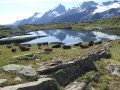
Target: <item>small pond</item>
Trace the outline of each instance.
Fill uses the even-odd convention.
[[[29,43],[31,44],[39,42],[50,42],[48,43],[53,42],[62,42],[68,45],[71,44],[77,43],[80,42],[85,42],[93,40],[94,41],[105,41],[110,39],[114,40],[115,39],[120,38],[119,36],[113,35],[108,34],[97,31],[86,32],[82,31],[65,30],[64,30],[57,29],[53,30],[48,30],[36,31],[28,33],[29,34],[31,35],[16,36],[12,37],[6,37],[9,38],[20,38],[25,37],[40,36],[44,36],[44,35],[48,37],[45,37],[39,38],[29,41],[30,42],[26,42],[24,43]],[[4,39],[6,39],[5,37]]]

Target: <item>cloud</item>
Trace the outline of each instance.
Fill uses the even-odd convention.
[[[58,2],[56,1],[61,2],[77,2],[82,1],[80,2],[87,1],[91,1],[89,0],[1,0],[0,3],[27,3],[40,2],[46,2],[51,1],[51,2],[53,1]]]

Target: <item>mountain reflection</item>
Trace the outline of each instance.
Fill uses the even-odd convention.
[[[66,40],[67,32],[60,30],[45,30],[44,32],[49,35],[52,36],[53,36],[60,40],[61,41],[63,41],[65,38]]]
[[[45,33],[50,36],[53,36],[61,41],[65,40],[66,38],[67,40],[67,36],[75,39],[79,39],[81,41],[85,42],[93,40],[94,41],[101,41],[99,40],[105,41],[105,40],[117,38],[117,36],[105,34],[106,33],[102,33],[103,34],[100,38],[99,35],[100,32],[101,35],[101,33],[100,31],[97,35],[96,36],[95,32],[84,32],[80,31],[66,30],[44,30]],[[103,37],[106,36],[108,37]]]
[[[67,44],[71,44],[80,42],[84,42],[93,41],[91,40],[96,41],[104,41],[106,40],[119,38],[119,37],[114,35],[110,35],[108,34],[95,31],[88,32],[80,31],[66,30],[62,30],[57,29],[53,30],[49,30],[37,31],[31,32],[29,33],[33,35],[30,36],[39,36],[48,35],[48,37],[39,38],[25,43],[30,43],[45,42],[50,42],[48,43],[53,42],[62,42]]]

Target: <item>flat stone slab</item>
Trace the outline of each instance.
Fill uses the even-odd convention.
[[[85,89],[87,85],[85,82],[80,82],[82,83],[78,82],[80,83],[77,82],[75,83],[71,84],[73,85],[69,85],[64,89],[67,90],[85,90]]]
[[[30,77],[35,76],[38,74],[36,72],[32,67],[28,66],[22,66],[14,64],[8,64],[10,65],[3,66],[2,69],[7,72],[14,71],[17,73],[24,74],[22,75],[28,76],[32,76]]]
[[[0,84],[6,82],[8,80],[6,79],[0,79]]]
[[[54,80],[50,78],[40,78],[42,79],[38,79],[38,81],[31,82],[23,84],[13,85],[15,86],[9,86],[1,88],[0,89],[1,90],[51,90],[51,86],[52,88],[54,84]]]

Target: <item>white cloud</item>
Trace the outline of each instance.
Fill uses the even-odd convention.
[[[27,3],[40,2],[45,2],[52,1],[65,2],[77,2],[82,1],[80,2],[85,1],[91,1],[89,0],[1,0],[0,3]]]

